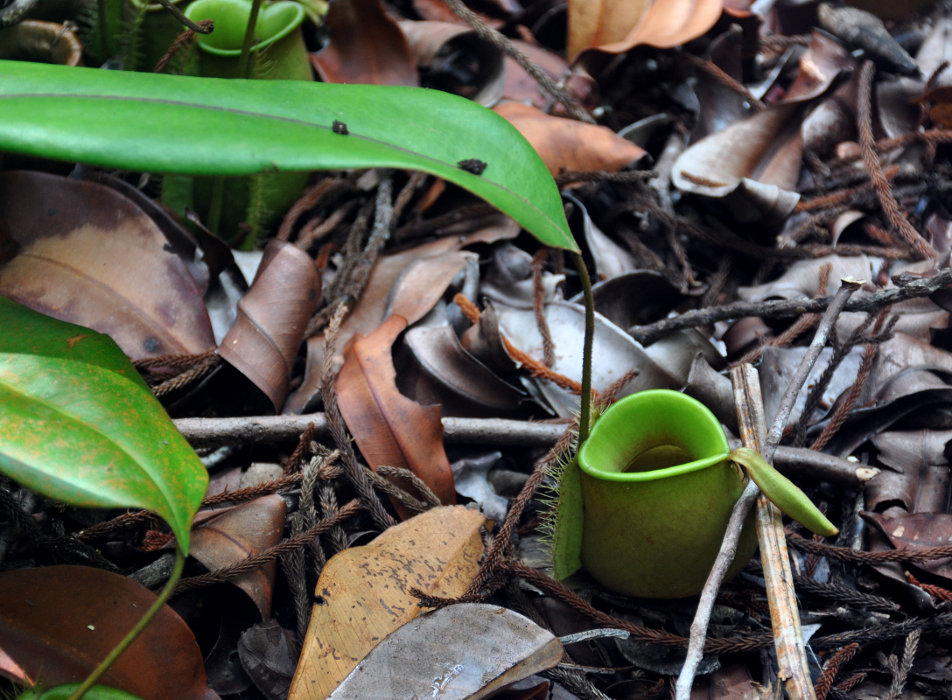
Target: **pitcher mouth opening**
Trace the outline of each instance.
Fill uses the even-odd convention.
[[[699,471],[716,465],[728,459],[730,453],[726,450],[722,453],[716,454],[676,465],[640,471],[609,471],[587,463],[580,453],[578,463],[581,470],[591,477],[601,480],[632,483],[652,481],[679,476]]]

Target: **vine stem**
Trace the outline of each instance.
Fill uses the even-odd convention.
[[[165,604],[172,594],[183,572],[186,557],[181,548],[177,546],[175,560],[170,578],[152,605],[142,617],[83,682],[67,700],[80,700],[97,682],[107,671],[110,667],[127,649],[152,621]]]
[[[590,277],[586,266],[580,252],[574,252],[569,253],[578,273],[583,292],[585,312],[585,329],[583,347],[580,414],[578,433],[578,444],[579,446],[588,438],[591,418],[591,381],[592,377],[594,322],[594,300]]]
[[[238,72],[238,76],[242,78],[249,78],[249,64],[250,54],[254,38],[256,24],[262,1],[263,0],[253,0],[244,37],[239,61]]]

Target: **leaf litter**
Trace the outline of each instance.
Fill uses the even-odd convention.
[[[8,297],[113,335],[175,415],[252,421],[261,411],[322,413],[296,444],[273,440],[266,432],[204,456],[213,476],[263,460],[282,464],[275,478],[207,496],[208,510],[240,505],[196,526],[191,588],[177,597],[188,633],[172,638],[197,684],[176,697],[353,697],[446,688],[475,666],[483,675],[459,695],[488,692],[524,676],[575,697],[665,697],[679,670],[697,600],[639,601],[610,594],[582,574],[558,584],[548,578],[538,487],[547,450],[520,437],[520,427],[547,422],[568,428],[577,409],[582,320],[578,281],[565,255],[539,246],[465,191],[429,177],[390,172],[316,174],[265,255],[283,247],[286,267],[262,265],[217,353],[205,307],[228,264],[202,231],[184,234],[123,195],[87,181],[10,168],[1,174],[0,287]],[[872,478],[825,479],[789,450],[777,464],[817,502],[843,533],[835,542],[811,542],[792,526],[787,538],[817,697],[943,697],[952,673],[948,613],[952,527],[949,470],[952,405],[948,286],[890,306],[875,306],[882,295],[949,270],[948,12],[939,2],[876,14],[881,3],[780,5],[765,11],[748,2],[573,2],[554,12],[542,3],[483,3],[476,31],[440,6],[418,1],[413,12],[357,0],[333,3],[325,46],[312,46],[311,63],[325,81],[428,85],[480,100],[510,119],[540,153],[566,195],[574,234],[598,280],[594,386],[604,403],[644,388],[677,388],[704,399],[727,426],[737,426],[726,368],[743,360],[757,362],[769,419],[819,320],[797,306],[832,295],[842,278],[861,279],[868,310],[842,313],[786,427],[782,445],[869,467]],[[35,564],[81,564],[84,577],[106,566],[160,582],[166,531],[151,515],[54,510],[5,485],[2,558],[6,576]],[[761,567],[757,560],[721,590],[695,692],[714,697],[756,696],[778,686]],[[9,637],[20,624],[7,615],[0,625],[0,645],[29,679],[37,680]],[[602,635],[557,649],[551,637],[600,628],[624,629],[627,640]],[[47,627],[28,634],[53,639],[74,664],[81,643]],[[698,309],[702,318],[688,328],[652,334],[651,327]],[[445,437],[441,416],[472,422],[465,444]],[[530,619],[516,639],[488,625],[519,614]],[[423,19],[457,24],[423,49]],[[238,584],[254,602],[223,595],[211,606],[217,581]],[[66,600],[86,610],[102,593],[77,586]],[[491,658],[467,632],[482,627],[503,658]],[[524,53],[541,65],[551,84],[529,80]],[[716,313],[737,300],[752,305],[741,315]],[[73,282],[46,266],[64,260]],[[536,635],[546,653],[517,645]],[[569,27],[553,38],[552,19]],[[196,639],[209,673],[196,662]],[[153,670],[166,660],[140,657]]]

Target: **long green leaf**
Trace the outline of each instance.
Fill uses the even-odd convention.
[[[0,346],[0,470],[23,485],[56,500],[83,507],[139,507],[155,511],[169,523],[183,551],[188,552],[190,524],[207,487],[207,471],[120,350],[108,336],[32,312],[0,296],[0,328],[5,329]],[[15,329],[23,321],[39,334],[33,338]]]
[[[341,85],[295,81],[225,80],[54,66],[44,64],[0,61],[0,150],[113,168],[198,175],[242,175],[271,171],[386,167],[421,170],[446,179],[480,196],[516,220],[543,243],[568,250],[578,249],[565,220],[558,189],[538,154],[510,124],[490,110],[462,98],[435,90],[371,85]],[[461,168],[459,162],[473,159],[487,164],[479,176]],[[347,134],[334,132],[334,121],[346,125]]]

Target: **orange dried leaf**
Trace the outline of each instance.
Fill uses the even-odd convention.
[[[316,700],[326,698],[373,648],[399,627],[418,616],[422,610],[409,590],[417,589],[434,596],[457,597],[463,593],[476,573],[482,550],[480,531],[485,519],[476,511],[459,506],[434,508],[387,530],[369,545],[349,548],[334,556],[325,566],[315,589],[316,603],[313,607],[305,642],[289,694],[289,700]]]
[[[671,48],[688,42],[706,33],[720,17],[723,5],[721,0],[568,0],[568,56],[570,61],[584,50],[593,49],[609,53],[622,53],[638,45],[645,44],[659,48]]]
[[[553,174],[557,174],[563,171],[588,171],[599,170],[616,171],[641,159],[646,154],[643,149],[605,127],[548,115],[537,109],[517,102],[504,102],[493,109],[513,124],[533,146]]]
[[[340,411],[368,465],[376,471],[381,465],[408,468],[430,487],[443,504],[455,504],[455,490],[451,468],[443,446],[443,432],[440,407],[436,406],[422,406],[402,395],[395,386],[395,374],[390,353],[392,344],[407,325],[406,319],[394,314],[367,337],[356,340],[347,354],[336,384]]]

